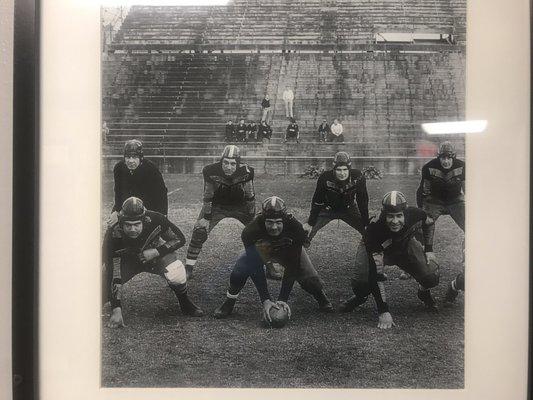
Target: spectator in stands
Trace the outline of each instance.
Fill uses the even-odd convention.
[[[294,119],[295,118],[291,118],[285,134],[285,144],[290,139],[295,139],[298,144],[299,142],[300,135],[299,132],[299,128],[297,124]]]
[[[342,125],[338,120],[339,119],[334,119],[334,121],[330,129],[331,133],[330,137],[331,137],[330,141],[333,142],[344,142],[343,130],[343,126]]]
[[[261,103],[262,115],[262,116],[261,120],[266,122],[268,125],[269,119],[269,115],[271,112],[271,107],[270,100],[268,94],[267,96],[266,94]]]
[[[102,128],[102,139],[104,143],[106,143],[108,139],[109,132],[109,128],[107,126],[106,121],[103,121]]]
[[[288,87],[286,87],[285,91],[284,91],[282,96],[285,104],[286,116],[288,118],[293,118],[293,106],[294,94],[292,90]]]
[[[252,141],[256,141],[258,139],[257,136],[257,132],[258,128],[256,123],[254,122],[256,121],[251,121],[247,126],[246,137],[247,141],[254,140]]]
[[[241,119],[235,128],[235,132],[236,140],[239,142],[245,142],[246,140],[246,136],[247,126],[244,119]]]
[[[225,141],[227,142],[231,142],[235,140],[235,127],[232,121],[233,120],[229,120],[226,125],[225,128]]]
[[[329,124],[328,124],[326,119],[324,119],[320,125],[318,129],[319,139],[320,142],[325,142],[329,137],[331,133],[331,130]]]
[[[267,122],[263,120],[260,124],[258,128],[258,138],[264,142],[262,143],[270,142],[271,137],[272,135],[272,131],[271,127],[267,124]]]

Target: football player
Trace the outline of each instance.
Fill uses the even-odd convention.
[[[227,145],[224,149],[220,161],[206,166],[203,170],[204,185],[203,200],[203,206],[193,230],[191,240],[187,252],[185,266],[189,279],[192,275],[193,270],[203,245],[212,229],[221,221],[226,218],[233,218],[245,225],[251,222],[255,215],[254,169],[241,162],[240,149],[234,145]]]
[[[183,265],[175,252],[185,244],[185,238],[181,231],[162,214],[147,210],[141,200],[135,197],[131,197],[125,200],[118,215],[118,222],[106,231],[103,247],[104,268],[102,276],[103,280],[102,290],[103,296],[103,303],[110,301],[112,310],[109,326],[113,328],[124,326],[121,302],[123,287],[131,278],[142,272],[147,272],[163,276],[177,297],[181,310],[185,315],[196,316],[202,316],[203,312],[188,298],[187,293],[186,273]]]
[[[438,156],[423,166],[421,183],[417,191],[417,205],[421,208],[435,221],[442,215],[450,215],[455,222],[464,233],[465,217],[465,165],[464,161],[457,159],[454,147],[449,141],[445,141],[439,147]],[[448,290],[445,299],[448,302],[454,302],[457,296],[459,291],[464,291],[464,276],[461,272],[448,286]],[[434,225],[429,227],[431,236],[433,236],[434,230]]]
[[[330,222],[336,219],[342,220],[362,234],[369,221],[368,206],[368,196],[365,177],[359,170],[351,168],[351,161],[349,155],[342,151],[335,154],[333,162],[333,169],[322,173],[317,182],[316,190],[313,196],[309,218],[304,228],[309,234],[307,246],[319,230]]]
[[[118,213],[124,201],[128,198],[133,196],[141,199],[146,207],[150,210],[155,211],[164,215],[168,215],[168,205],[167,188],[164,182],[162,175],[156,165],[149,160],[145,159],[143,155],[143,144],[138,140],[134,139],[126,142],[124,148],[124,159],[118,162],[115,166],[113,171],[114,175],[114,204],[112,209],[112,213],[108,221],[108,226],[112,226],[117,222]]]
[[[242,231],[242,239],[245,249],[236,262],[230,276],[230,283],[224,303],[215,311],[214,316],[218,318],[224,318],[231,314],[238,296],[248,278],[251,278],[258,292],[263,305],[264,317],[270,321],[269,311],[271,307],[285,307],[290,313],[287,302],[295,281],[299,283],[302,288],[313,296],[318,303],[320,310],[324,312],[334,312],[333,307],[323,289],[323,285],[303,246],[307,236],[301,224],[287,211],[284,201],[275,195],[266,199],[262,204],[262,212]],[[284,267],[284,273],[277,303],[272,302],[268,289],[266,277],[263,266],[270,261],[275,261]]]
[[[372,293],[376,302],[379,315],[378,328],[387,329],[394,325],[386,303],[384,286],[381,280],[384,265],[396,265],[409,274],[419,283],[418,297],[428,309],[435,310],[436,306],[430,292],[431,288],[437,286],[439,282],[439,273],[437,261],[434,253],[430,227],[433,225],[433,220],[421,209],[414,207],[408,207],[405,196],[401,192],[393,191],[386,194],[383,198],[381,212],[377,220],[370,223],[356,252],[355,273],[351,281],[354,296],[342,304],[340,310],[344,312],[349,312],[365,302],[368,296]]]

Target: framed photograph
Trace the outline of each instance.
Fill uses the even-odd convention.
[[[176,398],[302,396],[352,398],[527,398],[529,289],[528,272],[529,185],[529,11],[527,2],[476,1],[386,2],[307,1],[299,2],[237,0],[225,4],[41,2],[41,111],[39,318],[39,392],[42,399],[81,398]],[[472,133],[467,125],[452,133],[453,125],[422,127],[423,123],[486,121],[486,128]]]

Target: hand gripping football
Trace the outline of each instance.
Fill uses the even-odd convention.
[[[270,326],[274,328],[281,328],[285,326],[288,322],[289,320],[289,314],[287,310],[281,307],[278,308],[272,307],[269,312],[270,317],[271,319]]]

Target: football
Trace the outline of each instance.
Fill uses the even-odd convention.
[[[276,328],[281,328],[285,326],[288,322],[289,320],[289,315],[287,311],[285,309],[280,307],[279,309],[272,307],[269,312],[271,320],[270,325],[271,327]]]

